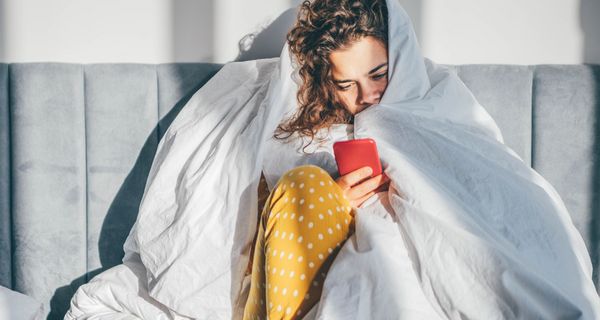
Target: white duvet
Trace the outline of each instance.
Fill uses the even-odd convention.
[[[504,144],[498,126],[454,73],[422,57],[410,20],[396,0],[388,0],[389,22],[389,83],[381,102],[357,113],[352,130],[355,138],[374,138],[387,175],[392,179],[389,191],[378,194],[356,212],[356,232],[342,247],[326,277],[321,299],[305,319],[600,319],[600,302],[591,279],[592,266],[584,242],[577,232],[562,201],[554,189]],[[257,188],[261,170],[265,171],[270,187],[285,170],[304,163],[318,164],[332,174],[336,173],[330,146],[337,139],[344,139],[344,127],[333,128],[329,142],[310,156],[291,151],[271,138],[276,125],[295,110],[297,86],[293,61],[285,45],[280,58],[227,64],[189,100],[162,138],[150,172],[136,222],[126,242],[124,263],[99,275],[76,292],[66,318],[123,319],[240,319],[249,283],[244,275],[257,222]]]
[[[0,319],[21,320],[38,320],[43,318],[43,305],[33,298],[2,286],[0,286]]]

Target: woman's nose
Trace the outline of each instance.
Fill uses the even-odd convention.
[[[361,92],[360,91],[359,102],[361,104],[366,104],[370,105],[378,103],[381,97],[381,90],[375,85],[370,85],[366,84],[368,85],[363,86]]]

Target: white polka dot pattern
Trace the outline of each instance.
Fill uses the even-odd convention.
[[[353,230],[351,208],[348,202],[343,196],[342,191],[325,170],[313,165],[303,165],[287,171],[278,182],[263,209],[253,255],[250,293],[244,311],[244,319],[289,319],[304,316],[303,309],[308,310],[319,300],[322,285],[328,268],[340,247]]]

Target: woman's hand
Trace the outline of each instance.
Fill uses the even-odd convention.
[[[340,177],[335,180],[343,191],[344,195],[352,207],[357,208],[370,197],[378,192],[388,190],[390,180],[388,176],[383,173],[374,177],[370,177],[372,170],[368,165]]]

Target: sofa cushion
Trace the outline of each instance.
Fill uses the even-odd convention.
[[[497,123],[503,135],[505,144],[515,151],[523,160],[526,164],[531,165],[531,112],[533,67],[527,66],[501,65],[465,65],[457,67],[457,73],[471,91],[476,98],[486,109]]]
[[[532,162],[534,169],[550,182],[558,192],[569,211],[575,225],[585,241],[594,266],[594,281],[598,289],[598,255],[600,236],[600,222],[597,217],[600,212],[600,169],[598,159],[600,152],[600,128],[598,120],[600,115],[600,66],[542,65],[536,68],[533,90],[533,110],[532,127],[533,143]]]
[[[58,317],[66,311],[68,299],[85,280],[84,276],[87,268],[87,244],[86,147],[83,66],[76,64],[33,63],[29,64],[10,64],[10,102],[12,175],[13,289],[48,304],[53,296],[56,307],[50,317]]]

